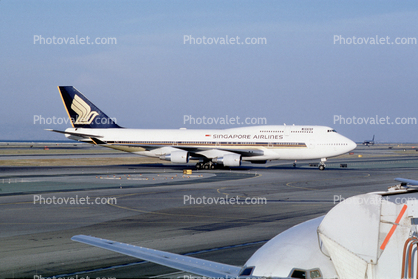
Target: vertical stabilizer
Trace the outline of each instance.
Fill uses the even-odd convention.
[[[116,120],[109,117],[104,113],[90,101],[80,92],[72,86],[58,86],[59,91],[61,95],[64,105],[68,114],[73,127],[76,128],[122,128],[116,124]]]

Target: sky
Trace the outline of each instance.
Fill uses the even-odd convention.
[[[17,1],[1,0],[0,5],[0,140],[64,140],[64,135],[49,132],[44,129],[62,130],[71,126],[56,86],[73,85],[121,126],[129,128],[194,129],[223,129],[239,127],[255,124],[282,125],[328,125],[356,142],[371,139],[374,134],[377,142],[418,142],[418,55],[418,3],[413,1],[152,1]],[[240,124],[220,124],[227,118],[239,118]],[[84,38],[75,45],[69,40]],[[220,44],[227,39],[230,44]]]

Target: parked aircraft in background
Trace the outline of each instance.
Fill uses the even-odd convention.
[[[363,143],[363,145],[369,146],[370,145],[374,145],[375,143],[374,138],[375,140],[375,135],[372,136],[374,137],[370,140],[365,140]]]
[[[147,156],[156,157],[176,163],[187,163],[191,160],[198,160],[197,168],[209,169],[221,165],[228,167],[240,166],[242,161],[247,161],[253,163],[265,163],[269,160],[291,159],[289,160],[320,159],[319,170],[325,169],[325,162],[327,158],[337,156],[349,152],[357,146],[353,141],[339,134],[331,127],[302,125],[255,126],[225,129],[142,129],[134,129],[122,128],[92,103],[81,93],[72,86],[58,86],[65,107],[73,127],[64,131],[50,130],[56,132],[63,133],[67,137],[74,140],[91,143],[106,147]]]
[[[256,251],[250,259],[242,266],[234,266],[186,256],[136,246],[90,236],[80,235],[73,236],[72,240],[113,251],[198,275],[214,278],[302,278],[306,279],[335,278],[365,278],[369,279],[390,278],[416,278],[418,273],[415,262],[418,257],[417,253],[418,237],[417,229],[418,219],[418,189],[406,184],[418,185],[418,181],[398,178],[401,184],[391,187],[388,191],[365,194],[352,197],[340,202],[324,216],[302,223],[287,230],[273,238]]]

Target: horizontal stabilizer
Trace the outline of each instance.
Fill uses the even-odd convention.
[[[176,269],[207,277],[216,278],[237,278],[241,267],[218,263],[206,260],[156,250],[103,239],[90,236],[80,235],[76,235],[71,238],[72,240],[127,255],[137,258]]]
[[[51,129],[45,129],[45,130],[59,133],[66,134],[83,138],[102,138],[103,136],[87,134],[83,133],[74,132],[62,131]]]

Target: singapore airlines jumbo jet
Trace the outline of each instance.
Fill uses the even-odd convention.
[[[237,128],[212,130],[204,129],[129,129],[120,127],[116,122],[104,113],[75,88],[71,86],[58,86],[59,91],[73,127],[64,131],[50,130],[56,132],[63,133],[67,137],[74,140],[96,144],[102,146],[146,156],[155,157],[175,163],[187,163],[191,160],[199,160],[195,167],[207,169],[214,168],[219,164],[227,167],[240,166],[242,161],[248,161],[252,163],[265,163],[269,160],[275,160],[286,159],[291,160],[320,159],[319,170],[325,169],[325,162],[327,158],[337,156],[349,152],[357,146],[353,141],[337,133],[334,129],[323,126],[297,126],[293,125],[267,126],[256,126]]]

